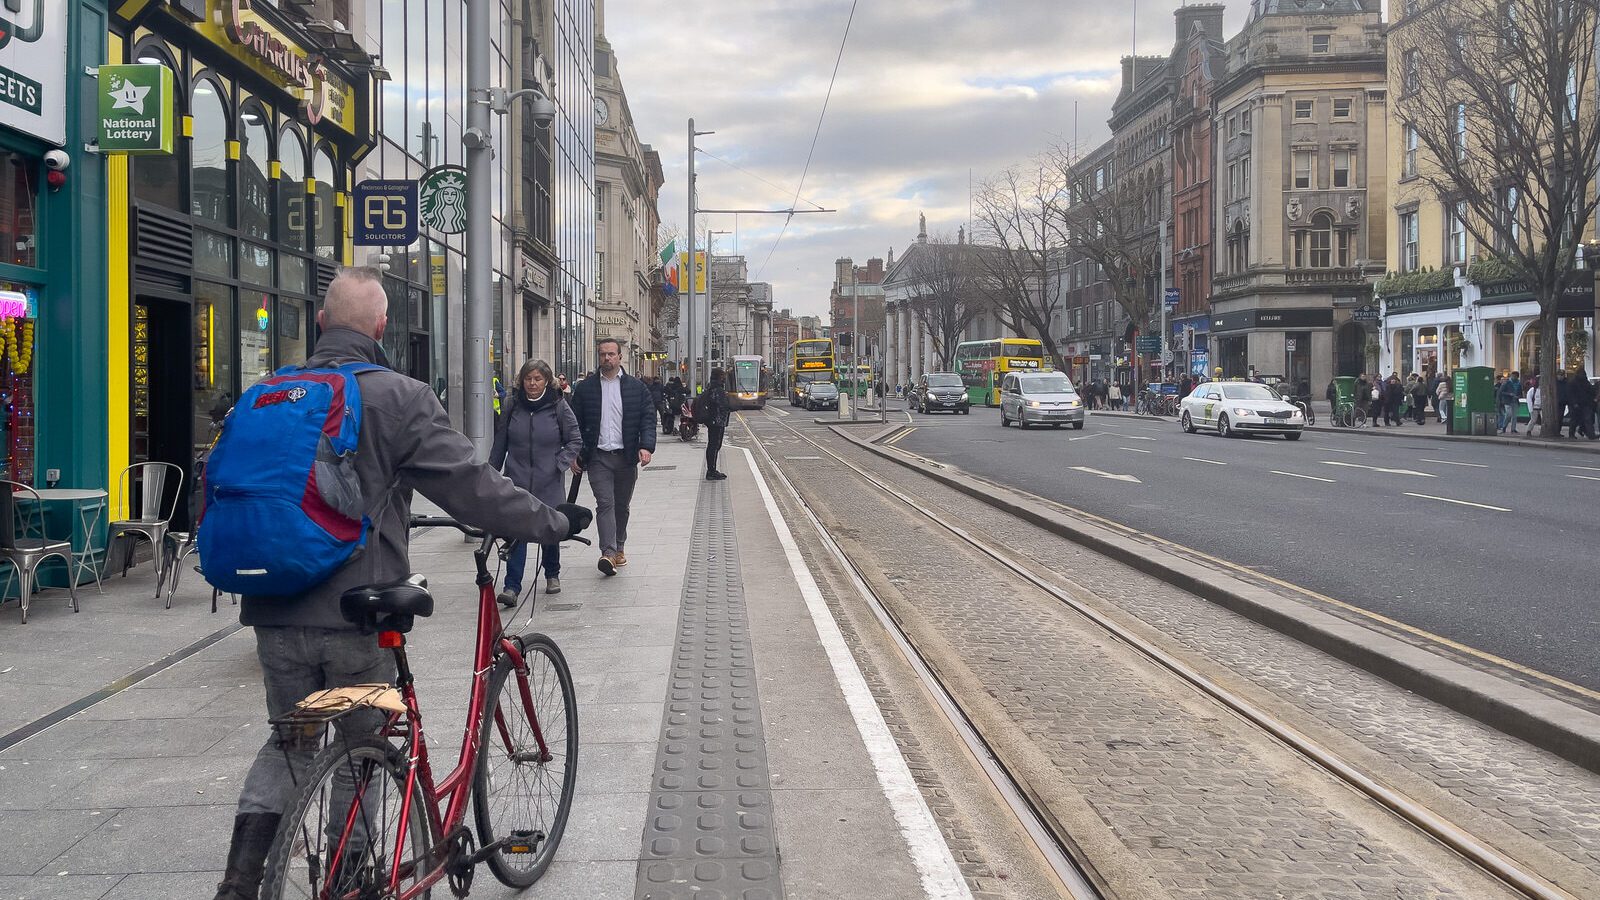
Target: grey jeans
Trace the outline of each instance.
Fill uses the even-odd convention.
[[[595,516],[601,553],[607,557],[625,548],[631,501],[638,475],[637,458],[629,459],[625,452],[613,452],[596,449],[592,455],[588,467],[588,476],[596,504]]]
[[[377,636],[348,629],[256,626],[257,652],[262,667],[269,718],[285,714],[299,701],[317,690],[367,683],[394,683],[396,672],[392,653],[378,647]],[[245,779],[237,813],[283,813],[314,755],[316,741],[287,751],[274,730],[270,730],[265,743],[257,755]],[[383,713],[364,711],[339,718],[337,728],[374,732],[383,723]]]

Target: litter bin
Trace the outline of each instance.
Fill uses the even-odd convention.
[[[1494,430],[1495,400],[1492,367],[1462,367],[1453,372],[1454,406],[1451,433],[1459,435],[1492,434]]]
[[[1355,402],[1357,378],[1353,376],[1341,376],[1334,379],[1335,393],[1334,407],[1331,412],[1336,414],[1341,407]]]

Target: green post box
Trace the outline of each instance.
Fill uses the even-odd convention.
[[[1494,429],[1495,400],[1494,393],[1494,370],[1490,367],[1462,367],[1453,373],[1454,408],[1451,426],[1451,434],[1468,435],[1476,433],[1490,434]],[[1475,428],[1474,422],[1483,423],[1487,421]]]

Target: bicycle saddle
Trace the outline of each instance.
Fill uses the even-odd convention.
[[[339,597],[342,617],[366,630],[409,632],[416,616],[429,617],[433,611],[434,603],[424,575],[414,574],[402,581],[390,584],[361,586],[347,590]]]

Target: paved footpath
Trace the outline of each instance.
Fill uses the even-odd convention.
[[[730,481],[704,482],[700,447],[665,444],[639,480],[626,569],[608,580],[593,569],[597,551],[579,546],[565,551],[562,594],[543,600],[531,627],[554,636],[568,657],[579,690],[579,791],[559,856],[544,880],[520,896],[572,898],[781,897],[964,897],[968,891],[824,606],[802,592],[792,542],[784,544],[748,466],[729,450]],[[220,876],[239,783],[267,731],[252,631],[234,628],[232,606],[210,615],[208,590],[191,571],[169,611],[153,600],[149,565],[86,595],[78,615],[47,592],[23,627],[12,602],[0,608],[0,831],[8,836],[0,862],[0,898],[206,899]],[[453,762],[464,712],[475,600],[470,547],[455,533],[435,529],[413,536],[413,566],[429,576],[437,611],[414,630],[409,644],[437,761]],[[480,870],[473,897],[514,897]],[[158,669],[129,686],[114,682],[154,663]]]

